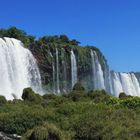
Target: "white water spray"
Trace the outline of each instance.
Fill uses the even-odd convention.
[[[113,72],[112,75],[112,80],[111,84],[112,82],[113,91],[113,95],[118,97],[121,92],[123,92],[127,94],[128,95],[136,96],[140,96],[140,85],[138,81],[138,80],[134,74],[135,73],[119,73]]]
[[[57,80],[56,78],[56,85],[57,87],[56,86],[57,90],[58,95],[60,93],[59,82],[59,62],[58,53],[58,49],[56,47],[56,72],[57,70],[56,76]]]
[[[13,94],[18,98],[21,98],[22,92],[24,88],[28,87],[32,87],[34,91],[39,92],[41,92],[42,88],[41,87],[41,79],[38,67],[37,66],[36,61],[32,54],[29,50],[24,48],[22,43],[21,42],[21,41],[11,38],[7,38],[1,39],[0,37],[0,95],[2,95],[6,97],[8,99],[13,99],[12,93]]]
[[[104,78],[103,71],[100,63],[97,55],[96,52],[91,50],[91,54],[92,68],[93,83],[93,84],[94,89],[99,89],[97,90],[106,89],[105,87]]]
[[[72,49],[71,52],[71,75],[72,89],[73,87],[77,82],[78,81],[77,78],[77,67],[76,58],[74,53]]]

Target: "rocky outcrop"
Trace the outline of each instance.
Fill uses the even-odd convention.
[[[0,133],[0,140],[20,140],[21,138],[22,137],[16,134],[8,134],[1,132]]]

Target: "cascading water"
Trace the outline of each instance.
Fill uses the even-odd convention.
[[[107,64],[104,63],[104,71],[103,71],[100,63],[98,57],[97,53],[95,51],[91,50],[91,54],[92,68],[93,84],[93,88],[96,90],[97,89],[104,89],[111,94],[117,97],[118,97],[121,92],[123,92],[127,94],[128,95],[136,96],[140,96],[140,85],[138,80],[134,73],[119,73],[112,71],[110,72],[108,67]]]
[[[136,96],[140,96],[140,87],[139,82],[135,75],[133,73],[131,74],[132,78],[132,81],[134,85],[134,87],[136,91]],[[132,93],[131,94],[132,96]]]
[[[78,81],[77,76],[77,67],[76,58],[74,53],[72,49],[71,52],[71,80],[72,84],[71,82],[72,86],[73,89],[73,87],[77,82]]]
[[[120,77],[119,73],[116,73],[112,71],[110,75],[110,81],[111,79],[110,84],[112,88],[111,87],[111,92],[114,96],[118,97],[121,92],[123,92],[123,90]]]
[[[13,99],[13,93],[17,98],[21,98],[22,90],[27,87],[31,87],[37,92],[42,92],[41,83],[41,79],[38,67],[37,66],[36,61],[30,51],[24,47],[21,41],[11,38],[3,38],[5,39],[0,38],[0,95],[4,95],[8,99]],[[107,63],[103,59],[102,63],[101,63],[96,51],[90,49],[91,60],[92,70],[92,81],[91,78],[89,80],[92,84],[92,87],[89,83],[90,89],[99,90],[104,89],[111,94],[118,97],[121,92],[124,92],[129,95],[136,96],[140,96],[140,78],[139,74],[131,73],[120,73],[112,71],[110,73]],[[76,57],[72,49],[69,61],[67,62],[65,58],[69,56],[65,54],[65,50],[61,49],[60,53],[58,51],[57,47],[53,56],[50,51],[50,55],[52,60],[52,87],[53,93],[59,94],[61,89],[62,93],[63,92],[67,91],[73,88],[74,84],[79,80],[77,73],[78,71]],[[71,85],[67,85],[69,80],[71,80]],[[59,57],[59,53],[61,55],[60,60]],[[71,75],[71,78],[68,76]]]
[[[8,99],[13,99],[13,93],[17,98],[21,98],[22,93],[23,89],[27,87],[31,87],[37,92],[42,92],[41,83],[41,79],[38,67],[37,66],[35,58],[33,56],[29,50],[24,48],[22,43],[21,42],[21,41],[11,38],[6,38],[2,39],[0,38],[0,81],[0,95],[2,95],[6,97]]]
[[[107,89],[105,87],[104,76],[102,68],[97,55],[96,52],[91,50],[91,54],[92,68],[93,83],[94,90],[95,89],[99,89],[97,90],[103,89]]]
[[[56,93],[55,88],[56,90],[55,82],[55,78],[56,80],[55,75],[55,69],[54,58],[51,52],[50,51],[50,55],[52,59],[52,75],[53,79],[52,84],[53,84],[52,89],[53,93]]]
[[[113,95],[118,97],[119,95],[119,93],[124,92],[128,95],[136,96],[140,96],[140,85],[138,80],[134,74],[135,73],[120,73],[112,72],[112,87],[113,87],[112,89]]]
[[[106,62],[104,60],[104,76],[105,88],[108,93],[112,93],[111,90],[112,86],[110,84],[110,73],[109,68]]]
[[[61,51],[62,63],[62,70],[63,74],[62,78],[63,82],[63,87],[62,91],[65,93],[67,90],[67,72],[66,63],[65,56],[63,48]]]
[[[56,47],[56,72],[57,70],[56,77],[58,79],[56,79],[57,93],[59,94],[60,93],[59,82],[59,62],[58,53],[58,49]]]

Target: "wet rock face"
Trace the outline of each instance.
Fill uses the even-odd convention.
[[[96,51],[94,47],[90,47],[68,46],[47,45],[45,46],[36,46],[36,48],[31,48],[31,50],[33,54],[36,59],[40,70],[42,81],[42,82],[46,87],[47,90],[53,92],[59,92],[63,93],[63,92],[71,90],[73,86],[76,82],[80,82],[82,83],[89,88],[92,81],[91,77],[92,71],[91,60],[91,56],[90,52],[93,48],[94,51]],[[101,61],[105,58],[101,57],[99,61]],[[98,54],[100,57],[102,54],[101,55],[99,51]],[[75,78],[76,80],[72,79]],[[71,67],[74,66],[76,67]],[[59,86],[58,84],[59,82]]]
[[[68,92],[72,89],[74,84],[78,82],[79,82],[88,90],[100,90],[104,89],[105,90],[110,94],[118,97],[121,92],[123,92],[127,94],[128,95],[136,96],[140,96],[140,73],[132,73],[134,72],[126,73],[112,71],[110,72],[107,62],[104,57],[100,51],[93,47],[89,47],[71,46],[56,46],[50,45],[52,46],[48,46],[40,47],[32,51],[37,60],[40,70],[43,84],[45,85],[47,91],[51,93],[63,94],[64,92]]]
[[[20,140],[21,138],[22,137],[16,134],[8,134],[1,132],[0,133],[0,140]]]

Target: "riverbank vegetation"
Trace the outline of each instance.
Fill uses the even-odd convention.
[[[85,140],[109,140],[113,139],[118,140],[124,139],[129,140],[136,140],[140,139],[140,97],[135,97],[127,96],[123,93],[120,94],[120,98],[113,97],[108,95],[104,90],[100,91],[92,91],[86,92],[80,84],[76,84],[72,91],[68,94],[63,94],[62,96],[58,96],[51,94],[46,94],[42,96],[34,92],[31,88],[27,88],[23,90],[22,100],[16,99],[12,101],[6,101],[2,95],[0,98],[0,131],[10,134],[17,134],[22,136],[22,140]]]

